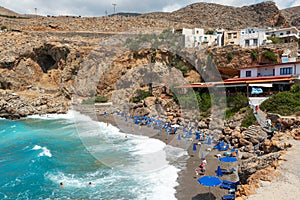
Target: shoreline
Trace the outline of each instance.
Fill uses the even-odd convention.
[[[201,185],[198,183],[197,179],[201,177],[200,175],[196,176],[194,169],[200,164],[201,160],[198,156],[202,153],[198,147],[195,153],[192,149],[193,145],[189,145],[185,159],[179,162],[181,163],[175,163],[175,167],[179,168],[178,176],[176,180],[178,184],[174,189],[176,190],[175,197],[176,199],[181,200],[193,199],[194,200],[205,200],[213,197],[216,199],[221,199],[222,195],[228,194],[228,190],[222,189],[219,187],[213,187],[209,188]],[[181,130],[176,134],[167,136],[163,131],[157,133],[153,135],[156,130],[152,128],[147,127],[143,126],[139,127],[133,124],[134,131],[140,131],[142,134],[141,135],[160,140],[161,141],[168,145],[185,149],[185,141],[181,141],[181,144],[177,145],[177,134],[182,134]],[[115,126],[125,133],[130,133],[132,126],[129,127],[124,124],[126,123],[121,117],[117,116],[108,115],[105,117],[101,114],[97,114],[97,118],[99,122],[109,123]],[[217,149],[210,152],[205,152],[206,156],[205,157],[207,161],[207,169],[205,175],[215,176],[215,172],[218,164],[222,165],[219,161],[214,155],[218,153]],[[226,175],[220,178],[233,181],[236,181],[237,174],[233,173],[235,174],[230,175]],[[236,164],[230,164],[230,168],[234,167],[237,168]]]

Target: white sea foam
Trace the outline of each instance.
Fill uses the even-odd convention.
[[[45,156],[48,157],[52,157],[52,155],[49,149],[46,148],[48,147],[42,147],[38,145],[36,145],[31,149],[34,150],[41,150],[43,151],[39,153],[38,156],[39,157]]]
[[[117,147],[125,149],[130,154],[138,160],[122,169],[117,166],[110,166],[116,169],[117,172],[104,177],[100,179],[95,175],[90,174],[85,177],[87,178],[77,178],[72,175],[66,175],[62,173],[54,174],[48,174],[47,177],[54,182],[63,182],[65,186],[76,187],[86,187],[88,182],[91,181],[94,185],[103,184],[110,185],[119,180],[125,178],[118,173],[118,169],[125,170],[127,174],[131,174],[128,180],[132,177],[146,184],[145,188],[149,192],[139,192],[139,199],[175,199],[175,188],[178,184],[177,179],[180,169],[169,163],[177,162],[175,160],[186,154],[183,150],[178,148],[168,146],[160,140],[149,138],[145,136],[139,136],[121,132],[117,127],[101,122],[92,121],[90,117],[81,114],[75,111],[70,111],[65,115],[54,115],[53,118],[58,118],[71,119],[76,124],[79,136],[88,149],[97,158],[94,153],[105,153],[105,148],[109,148],[109,145],[98,144],[89,144],[90,138],[93,143],[99,139],[99,138],[104,139],[113,144],[117,143]],[[36,146],[37,149],[42,149],[43,147]],[[137,186],[138,190],[137,191],[141,190],[140,186]],[[128,138],[124,138],[126,134]],[[49,119],[49,114],[46,118]]]
[[[65,114],[49,114],[35,115],[31,115],[26,118],[33,119],[41,119],[45,120],[62,119],[72,119],[76,117],[76,115],[79,115],[80,113],[76,111],[72,110],[69,111]],[[80,115],[83,116],[85,115]]]

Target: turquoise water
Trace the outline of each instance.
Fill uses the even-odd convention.
[[[75,113],[75,119],[71,117],[60,116],[41,118],[30,118],[18,121],[11,121],[0,119],[0,199],[125,199],[175,199],[175,189],[178,169],[168,164],[167,160],[153,170],[145,173],[133,173],[143,165],[143,156],[150,146],[160,153],[167,147],[159,141],[142,137],[133,137],[126,138],[116,127],[108,126],[102,123],[96,123]],[[148,153],[146,158],[151,161]],[[63,188],[58,185],[63,182]]]

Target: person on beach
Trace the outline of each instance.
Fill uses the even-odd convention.
[[[278,132],[282,131],[281,130],[281,123],[278,121],[276,125]]]

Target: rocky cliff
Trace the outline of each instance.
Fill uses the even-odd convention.
[[[171,13],[164,13],[160,12],[145,14],[139,16],[133,17],[116,16],[110,17],[85,17],[85,18],[73,16],[47,17],[39,16],[27,16],[24,18],[19,18],[13,19],[4,17],[0,17],[0,25],[5,26],[9,29],[35,31],[79,31],[102,32],[117,32],[133,30],[139,28],[151,28],[155,29],[160,28],[176,28],[174,29],[201,27],[207,30],[210,29],[222,28],[231,30],[249,27],[284,27],[296,23],[296,19],[291,23],[288,20],[277,7],[274,2],[269,1],[248,6],[240,7],[225,6],[211,3],[206,3],[204,2],[192,4],[186,7]]]
[[[156,19],[165,18],[176,24],[180,22],[192,24],[195,27],[201,27],[209,29],[223,28],[229,30],[234,29],[238,29],[248,27],[283,27],[288,26],[288,22],[285,17],[277,7],[274,2],[269,1],[253,5],[240,7],[225,6],[211,3],[206,3],[204,2],[192,4],[186,7],[171,13],[152,13],[143,15],[140,17],[149,18],[154,18]]]
[[[299,30],[300,28],[300,19],[299,15],[300,11],[300,6],[298,6],[294,7],[285,9],[282,10],[283,15],[285,15],[289,22],[290,26],[296,26]]]

